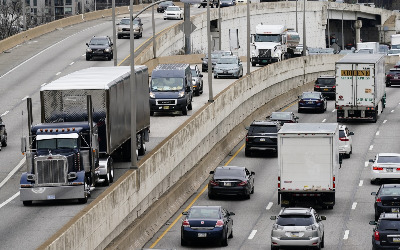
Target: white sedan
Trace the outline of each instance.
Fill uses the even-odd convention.
[[[166,10],[164,12],[164,20],[169,19],[178,19],[182,20],[183,18],[183,9],[177,6],[168,6]]]
[[[396,153],[380,153],[376,155],[375,159],[372,159],[368,161],[373,163],[371,167],[371,184],[373,184],[377,183],[381,180],[384,179],[388,180],[399,179],[400,181],[400,154]]]

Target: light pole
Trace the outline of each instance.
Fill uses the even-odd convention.
[[[219,34],[219,50],[223,49],[221,48],[222,40],[221,42],[222,38],[222,34],[221,21],[221,13],[220,4],[221,2],[220,1],[222,0],[218,0],[218,18],[219,16],[218,20]]]
[[[329,49],[331,44],[330,43],[330,31],[329,20],[330,22],[329,15],[329,9],[330,5],[328,1],[328,6],[327,11],[328,19],[327,23],[328,27],[328,47]]]
[[[210,0],[207,0],[207,35],[208,59],[208,76],[209,94],[209,98],[208,102],[214,102],[213,96],[212,85],[212,75],[213,71],[212,70],[211,51],[211,41],[210,22]]]
[[[298,0],[296,0],[296,32],[298,32]]]
[[[155,32],[155,26],[154,11],[154,5],[152,7],[152,27],[153,39],[152,37],[153,45],[153,58],[156,58],[156,47]],[[152,0],[152,4],[154,4],[154,1],[155,0]]]
[[[345,6],[342,10],[342,15],[341,26],[342,40],[342,50],[344,50],[344,37],[343,22],[343,15],[344,11],[346,8]]]
[[[246,74],[249,75],[250,73],[250,55],[251,57],[250,50],[250,17],[250,0],[247,0],[247,70]]]
[[[116,31],[116,26],[115,9],[115,0],[112,0],[112,17],[113,35],[113,46],[114,50],[113,51],[113,58],[114,66],[117,66],[118,62],[117,61],[117,48]],[[95,1],[96,3],[96,0]]]
[[[306,53],[306,47],[307,49],[306,42],[306,23],[305,14],[306,4],[306,0],[304,0],[303,13],[303,56],[304,56],[308,55]]]

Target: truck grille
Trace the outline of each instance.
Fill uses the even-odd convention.
[[[36,163],[35,165],[36,169],[35,168],[36,178],[36,184],[52,184],[67,183],[67,166],[65,157],[61,156],[56,158],[49,159],[46,157],[38,157],[41,159],[35,159]]]
[[[259,49],[259,57],[271,57],[271,50],[269,49]]]

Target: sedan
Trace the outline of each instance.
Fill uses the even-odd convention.
[[[386,75],[386,87],[390,87],[392,85],[400,84],[400,68],[392,68]]]
[[[164,20],[169,19],[177,19],[182,20],[183,18],[183,9],[177,6],[168,6],[164,12]]]
[[[400,154],[396,153],[380,153],[376,155],[375,159],[371,159],[368,161],[373,163],[371,167],[371,184],[374,184],[378,182],[383,179],[390,180],[399,180],[400,178]]]
[[[158,13],[163,13],[169,5],[170,6],[174,6],[174,3],[171,1],[165,1],[167,2],[162,2],[158,5],[157,10]]]
[[[354,133],[350,131],[346,125],[340,125],[339,128],[339,153],[346,157],[346,158],[350,158],[350,156],[352,153],[352,137],[350,136],[354,135]]]
[[[298,111],[299,113],[303,111],[304,110],[316,110],[322,112],[326,111],[327,107],[327,101],[326,99],[321,92],[303,92],[303,93],[300,97],[299,95],[300,100],[298,102]]]
[[[227,7],[236,5],[236,2],[233,0],[222,0],[220,1],[220,5],[221,9],[223,7]]]
[[[243,76],[243,67],[239,57],[235,56],[222,56],[217,62],[214,68],[214,78],[225,77],[233,77],[238,79]]]
[[[181,245],[185,246],[192,242],[219,242],[223,246],[228,246],[228,238],[233,238],[233,219],[230,217],[236,213],[230,212],[220,206],[192,206],[189,210],[182,213],[185,217],[182,222],[181,231]]]
[[[370,192],[372,193],[370,194],[375,196],[374,210],[375,208],[375,221],[378,221],[379,218],[381,213],[385,212],[386,213],[399,213],[400,211],[400,185],[398,184],[382,184],[377,192]]]
[[[208,185],[208,198],[213,199],[218,195],[238,195],[243,196],[248,199],[250,199],[250,194],[254,194],[254,179],[255,173],[250,171],[246,167],[230,166],[223,166],[215,168],[215,171],[209,171],[212,177]]]
[[[284,123],[297,123],[299,118],[300,117],[295,116],[293,112],[272,112],[271,116],[268,118],[272,121],[276,121],[279,122],[282,127]]]
[[[197,65],[191,65],[190,68],[191,68],[192,78],[193,91],[196,96],[198,96],[203,93],[203,76],[200,71]]]

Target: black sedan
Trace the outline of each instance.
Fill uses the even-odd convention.
[[[400,228],[400,217],[399,213],[382,213],[378,221],[370,221],[369,224],[372,225],[376,225],[373,230],[372,239],[372,249],[400,249],[400,234],[399,236]]]
[[[306,110],[310,110],[323,112],[326,111],[327,107],[327,103],[326,99],[322,94],[321,92],[303,92],[303,93],[300,97],[299,95],[298,107],[298,111],[299,113]]]
[[[282,127],[284,123],[297,123],[298,121],[298,117],[293,114],[295,113],[291,112],[272,112],[271,116],[268,118],[272,121],[276,121],[279,122]]]
[[[374,206],[375,210],[375,221],[377,221],[381,213],[385,212],[388,213],[399,213],[400,211],[400,184],[382,184],[379,189],[378,192],[372,192],[371,195],[375,195],[375,202]]]
[[[392,68],[386,75],[386,87],[389,87],[393,85],[399,85],[400,83],[400,68]]]
[[[209,171],[212,177],[208,185],[208,197],[211,199],[215,198],[218,195],[238,195],[243,196],[248,199],[250,199],[250,194],[254,193],[254,179],[255,173],[250,171],[246,167],[232,166],[223,166],[215,168],[215,171]]]
[[[233,219],[230,217],[235,214],[219,206],[193,206],[186,212],[181,213],[186,216],[182,222],[181,231],[181,245],[185,246],[193,242],[216,242],[221,244],[221,246],[228,246],[228,238],[233,238]]]
[[[174,6],[174,3],[171,1],[165,1],[167,2],[162,2],[158,5],[157,10],[158,13],[164,13],[164,12],[167,8],[169,6]]]

